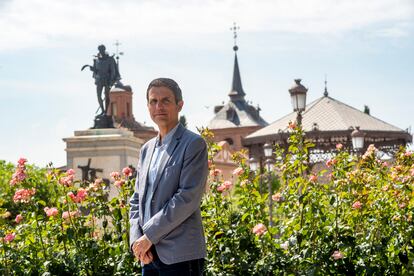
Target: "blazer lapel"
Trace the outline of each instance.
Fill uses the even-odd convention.
[[[155,182],[153,188],[153,193],[157,189],[160,179],[164,171],[166,165],[170,159],[173,153],[180,141],[180,139],[185,129],[180,123],[167,149],[160,162],[160,167],[158,168],[156,177]]]

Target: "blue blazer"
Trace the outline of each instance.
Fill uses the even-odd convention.
[[[203,194],[208,173],[208,157],[206,143],[200,136],[186,129],[180,123],[160,163],[153,189],[153,195],[151,203],[151,218],[144,226],[143,221],[145,204],[144,197],[147,187],[147,176],[156,141],[155,137],[141,147],[136,179],[135,190],[130,200],[130,245],[145,233],[154,246],[160,259],[163,263],[170,264],[206,257],[206,247],[200,209],[200,203]]]

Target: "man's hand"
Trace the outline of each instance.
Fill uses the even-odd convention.
[[[146,235],[144,235],[141,237],[133,243],[132,250],[136,259],[138,259],[144,263],[144,265],[147,261],[149,263],[151,262],[153,257],[152,254],[149,250],[152,246],[152,242],[148,239]]]

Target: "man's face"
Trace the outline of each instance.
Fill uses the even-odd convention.
[[[183,101],[176,102],[175,97],[173,93],[169,88],[165,87],[152,87],[148,93],[148,102],[147,104],[151,118],[159,127],[164,127],[171,128],[175,126],[178,122],[178,114],[181,110],[183,105]]]

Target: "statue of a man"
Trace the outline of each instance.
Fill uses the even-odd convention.
[[[118,69],[117,64],[113,56],[109,56],[106,52],[106,47],[103,45],[99,45],[98,48],[99,52],[95,57],[93,62],[93,66],[87,65],[83,66],[82,69],[89,66],[90,69],[93,73],[97,90],[97,96],[99,104],[101,111],[101,115],[106,115],[110,103],[109,94],[111,88],[116,82],[120,80],[120,75]],[[105,106],[102,97],[102,91],[104,88]]]

